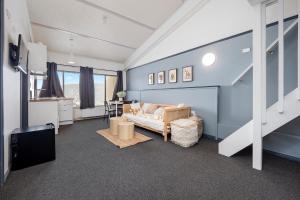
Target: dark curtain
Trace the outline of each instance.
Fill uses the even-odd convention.
[[[93,70],[92,68],[84,67],[80,67],[80,109],[93,108],[95,107],[95,94],[94,83]]]
[[[43,85],[39,97],[64,97],[64,95],[60,83],[57,72],[57,64],[52,62],[52,63],[47,62],[47,79],[43,81]]]
[[[118,98],[117,93],[121,91],[123,91],[123,75],[122,71],[117,71],[117,79],[116,84],[114,90],[112,99],[113,101],[118,100]]]

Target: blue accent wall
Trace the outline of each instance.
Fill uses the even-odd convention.
[[[196,49],[171,57],[164,59],[136,68],[128,70],[127,75],[128,99],[135,99],[146,102],[163,103],[184,103],[191,106],[204,120],[206,128],[204,132],[209,135],[223,139],[252,119],[252,69],[234,86],[231,85],[232,81],[244,71],[252,62],[252,53],[241,53],[242,48],[252,48],[252,32],[245,34]],[[278,153],[300,158],[300,118],[284,126],[268,136],[264,140],[264,148]],[[287,94],[297,87],[297,26],[285,36],[285,93]],[[278,79],[278,49],[275,48],[267,57],[267,105],[270,106],[277,101]],[[182,82],[182,66],[194,65],[194,81],[186,83]],[[210,67],[203,66],[201,60],[203,55],[209,52],[213,52],[217,58],[216,63]],[[267,28],[267,45],[271,44],[277,37],[277,25],[272,25]],[[178,68],[178,79],[177,83],[168,83],[168,70]],[[157,84],[157,73],[161,71],[165,71],[166,84]],[[148,73],[155,73],[155,85],[148,85]],[[294,20],[285,21],[285,27],[289,26]],[[215,112],[211,102],[216,102],[217,112]],[[215,94],[210,93],[211,88],[218,88]],[[189,87],[196,87],[195,91]],[[217,119],[217,121],[211,119]]]
[[[165,88],[180,88],[184,87],[207,86],[230,85],[233,80],[252,62],[252,57],[251,53],[241,54],[241,49],[253,46],[252,45],[251,33],[248,33],[235,38],[230,39],[188,52],[172,57],[129,70],[127,74],[127,80],[128,78],[127,86],[128,90],[162,89]],[[178,79],[177,83],[170,83],[166,80],[166,84],[157,84],[157,73],[160,71],[165,71],[165,77],[167,80],[168,70],[178,68]],[[182,83],[182,66],[193,65],[194,74],[194,81]],[[216,61],[214,65],[210,67],[203,66],[201,60],[203,56],[208,52],[213,52],[216,56]],[[151,73],[155,73],[155,85],[148,85],[148,80],[147,76]]]

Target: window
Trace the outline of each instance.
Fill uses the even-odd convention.
[[[63,84],[64,92],[65,97],[74,98],[73,102],[74,102],[75,105],[79,107],[80,106],[80,102],[79,87],[80,73],[76,72],[64,72],[63,75],[63,80],[64,86]]]
[[[39,97],[42,87],[44,79],[46,79],[46,76],[44,75],[33,74],[31,75],[30,76],[30,96],[31,98],[35,98]]]
[[[112,98],[116,82],[117,82],[117,76],[106,76],[106,101],[108,101],[112,100]]]
[[[61,88],[62,86],[62,90],[64,90],[63,77],[64,72],[62,71],[57,71],[58,76],[60,83]]]
[[[94,74],[94,79],[95,95],[95,105],[97,106],[104,105],[105,95],[105,75],[102,75]]]
[[[94,74],[95,99],[95,106],[100,106],[104,105],[104,101],[106,100],[107,101],[112,100],[112,97],[115,86],[117,80],[117,76],[98,74]],[[79,87],[80,81],[80,73],[78,72],[61,71],[57,71],[57,72],[61,86],[64,92],[65,97],[74,98],[74,105],[77,107],[81,106],[80,105],[80,95],[79,91],[80,85]]]

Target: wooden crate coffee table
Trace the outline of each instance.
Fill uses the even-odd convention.
[[[122,122],[127,121],[127,119],[120,117],[114,117],[110,118],[110,131],[112,135],[118,135],[119,130],[118,127],[119,123]]]
[[[132,122],[126,122],[122,121],[124,122],[119,122],[118,129],[118,133],[119,139],[124,140],[128,140],[133,139],[135,135],[134,128],[134,123]]]

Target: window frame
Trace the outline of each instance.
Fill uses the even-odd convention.
[[[57,70],[57,73],[61,72],[62,74],[62,85],[61,86],[64,93],[65,88],[64,85],[65,85],[64,78],[64,71],[60,70]],[[58,77],[59,79],[59,76]]]
[[[38,98],[37,92],[38,94],[37,84],[38,80],[37,76],[46,77],[46,74],[34,73],[30,73],[29,81],[30,80],[32,75],[33,77],[33,94],[29,96],[31,97],[29,98]],[[41,90],[43,86],[43,81],[42,84],[40,91],[41,91]]]
[[[103,105],[96,105],[96,98],[95,100],[95,107],[100,107],[105,105],[106,97],[106,75],[105,74],[93,73],[93,76],[97,75],[102,76],[104,76],[104,100]],[[95,79],[94,81],[94,86],[95,84]],[[96,97],[96,93],[95,96]],[[95,88],[94,89],[95,91]]]
[[[5,177],[4,167],[4,123],[3,98],[3,67],[4,39],[4,0],[0,0],[0,11],[1,9],[0,16],[0,47],[1,45],[0,54],[0,188],[3,186]]]
[[[117,79],[117,75],[105,75],[105,101],[107,101],[107,100],[106,96],[107,98],[106,92],[107,88],[106,87],[106,77],[109,76],[116,77]]]
[[[63,74],[63,81],[62,79],[63,84],[62,89],[63,89],[63,93],[65,93],[65,73],[70,73],[79,74],[78,90],[79,94],[80,92],[80,85],[79,87],[80,83],[80,72],[75,71],[61,70],[57,70],[57,72],[62,72]],[[77,108],[81,107],[76,105],[73,107]],[[79,106],[80,104],[80,93],[79,95]]]

